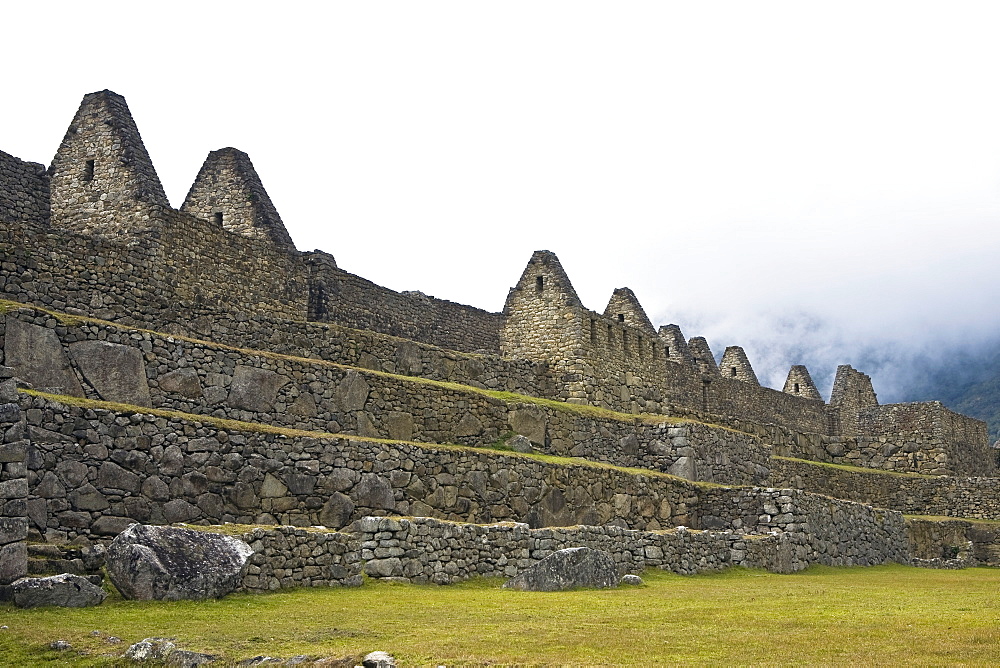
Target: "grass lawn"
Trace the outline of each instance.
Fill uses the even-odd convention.
[[[791,576],[738,569],[716,574],[684,577],[657,571],[645,573],[646,586],[613,590],[534,593],[500,590],[500,580],[480,580],[444,587],[371,582],[358,589],[303,589],[267,595],[237,595],[209,602],[130,602],[114,596],[97,608],[19,610],[5,603],[0,610],[0,665],[109,665],[129,644],[150,636],[174,636],[181,648],[221,654],[233,661],[262,654],[287,658],[299,654],[329,657],[361,656],[378,648],[391,652],[404,665],[702,664],[953,665],[996,665],[1000,660],[1000,568],[939,571],[892,565],[869,568],[815,568]],[[69,641],[75,649],[61,653],[45,648],[57,638]],[[107,635],[120,636],[123,644],[108,645]]]

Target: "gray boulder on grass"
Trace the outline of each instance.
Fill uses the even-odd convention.
[[[619,582],[618,569],[612,557],[607,553],[585,547],[558,550],[503,584],[504,588],[526,591],[556,591],[574,588],[615,588]]]
[[[115,587],[128,599],[195,600],[221,597],[236,590],[240,586],[247,560],[254,552],[245,542],[229,536],[168,526],[152,526],[133,524],[115,538],[107,549],[106,558],[108,574]]]
[[[85,578],[71,574],[65,573],[48,577],[34,578],[23,578],[12,585],[13,600],[16,606],[22,608],[32,608],[46,606],[71,607],[86,607],[100,605],[108,595],[102,588],[93,584]]]

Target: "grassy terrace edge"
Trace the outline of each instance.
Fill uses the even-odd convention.
[[[935,476],[915,473],[866,468],[849,465],[829,463],[786,456],[771,455],[771,459],[774,459],[809,465],[853,473],[890,476],[921,479],[934,479],[941,476]]]
[[[435,386],[444,389],[487,397],[501,402],[533,404],[567,413],[628,423],[659,424],[697,424],[741,434],[749,433],[727,426],[690,419],[654,414],[634,414],[615,411],[595,406],[584,405],[511,392],[486,389],[452,382],[398,374],[339,363],[317,358],[305,357],[234,346],[183,335],[169,334],[146,328],[133,327],[114,322],[86,316],[72,315],[38,306],[10,300],[0,299],[0,315],[20,309],[28,309],[49,315],[65,326],[74,327],[89,324],[111,327],[122,331],[146,333],[165,338],[237,352],[245,355],[310,364],[354,371],[363,374],[383,377],[409,383]],[[429,346],[441,350],[445,349]]]

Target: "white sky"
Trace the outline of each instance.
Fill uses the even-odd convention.
[[[726,345],[744,345],[762,380],[779,387],[790,364],[806,362],[822,386],[837,363],[869,361],[879,395],[893,399],[894,369],[925,349],[941,351],[994,336],[1000,322],[1000,228],[1000,4],[967,2],[478,2],[234,3],[201,1],[161,3],[22,3],[2,9],[4,62],[0,91],[0,151],[48,164],[83,94],[108,87],[126,97],[172,204],[179,206],[208,151],[232,145],[249,153],[299,250],[328,250],[343,268],[397,290],[414,290],[497,311],[534,249],[556,251],[587,307],[601,312],[615,287],[631,286],[656,324],[679,323],[687,336],[705,335],[718,355]]]

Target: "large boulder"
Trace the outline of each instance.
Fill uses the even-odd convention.
[[[107,594],[102,588],[93,584],[87,579],[77,575],[65,573],[48,577],[22,579],[12,584],[12,592],[15,605],[21,608],[32,608],[46,606],[73,607],[86,607],[98,605],[103,602]]]
[[[585,547],[558,550],[505,583],[504,588],[526,591],[556,591],[574,588],[615,588],[619,582],[618,569],[612,557],[607,553]]]
[[[218,534],[174,527],[133,524],[115,538],[107,549],[106,560],[108,576],[124,597],[130,599],[195,600],[221,597],[235,590],[240,586],[247,560],[254,552],[244,541]]]

